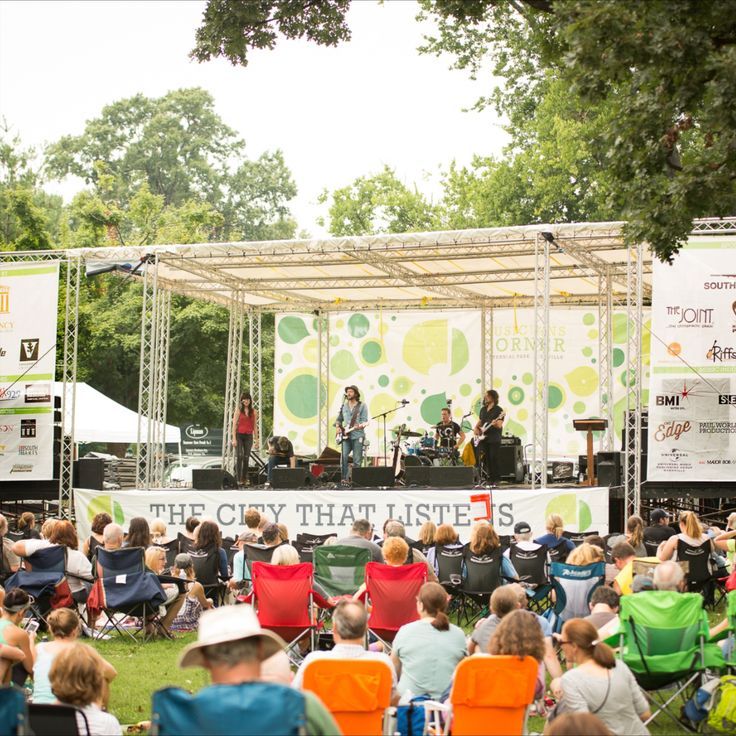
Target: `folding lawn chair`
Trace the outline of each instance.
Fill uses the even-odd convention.
[[[164,549],[166,554],[166,570],[170,570],[174,565],[175,559],[179,551],[179,540],[175,539],[165,543],[158,543],[154,542],[153,545]]]
[[[177,540],[179,547],[179,553],[189,553],[195,549],[195,545],[194,541],[182,533],[180,531],[177,535]]]
[[[299,736],[307,731],[304,693],[282,685],[255,681],[233,685],[221,685],[206,687],[193,695],[183,689],[171,687],[154,692],[152,700],[152,727],[150,733],[154,736],[170,736],[199,733],[214,736],[230,736],[234,733],[244,736],[261,736],[265,734],[277,734],[285,736]]]
[[[275,550],[278,545],[274,546],[268,546],[261,544],[253,544],[247,543],[243,545],[243,550],[245,554],[246,562],[248,569],[252,571],[252,564],[255,562],[263,562],[270,563]]]
[[[680,539],[677,546],[677,562],[689,562],[686,574],[687,591],[692,592],[699,592],[703,597],[707,607],[714,608],[716,604],[715,595],[717,584],[717,576],[714,570],[714,564],[711,559],[712,549],[712,544],[709,540],[697,546],[691,545]]]
[[[485,735],[520,736],[527,733],[527,719],[529,707],[533,702],[539,667],[537,661],[529,656],[523,657],[500,655],[475,655],[460,662],[455,671],[452,688],[447,702],[425,701],[426,722],[430,732],[443,736],[470,736]],[[444,726],[439,718],[444,714]]]
[[[254,561],[252,571],[252,601],[262,627],[278,634],[287,642],[286,652],[293,664],[299,664],[302,658],[294,651],[300,640],[309,634],[312,651],[316,649],[316,632],[318,627],[314,604],[313,577],[313,566],[309,563],[279,566]]]
[[[551,563],[564,563],[569,555],[569,551],[566,544],[567,540],[567,537],[562,537],[556,546],[548,547],[548,554]]]
[[[28,729],[28,717],[27,708],[24,691],[16,686],[10,685],[4,687],[0,687],[0,734],[11,736],[23,736],[30,733]]]
[[[518,545],[512,545],[509,550],[509,559],[517,573],[520,582],[529,586],[528,591],[532,591],[533,595],[528,597],[528,608],[541,614],[551,605],[550,594],[552,590],[552,585],[549,578],[547,546],[541,545],[535,550],[520,549]]]
[[[651,723],[660,713],[665,713],[680,729],[689,730],[679,719],[680,696],[686,699],[701,685],[706,668],[722,668],[724,664],[723,656],[717,644],[707,643],[709,624],[701,595],[697,593],[683,593],[668,591],[649,591],[621,597],[619,612],[620,628],[618,635],[619,655],[628,666],[653,707],[652,715],[644,725]],[[668,695],[662,691],[674,691]]]
[[[369,622],[369,630],[382,641],[387,650],[401,626],[419,619],[416,607],[416,599],[423,584],[427,582],[427,566],[423,563],[416,563],[395,567],[370,561],[366,566],[365,577],[367,595],[371,608]]]
[[[70,705],[62,704],[38,704],[30,703],[28,707],[28,716],[31,732],[36,736],[87,736],[91,733],[87,717],[82,710]]]
[[[480,617],[488,614],[488,605],[492,592],[502,584],[501,574],[502,554],[500,547],[490,554],[478,555],[472,552],[468,544],[463,549],[463,558],[465,569],[465,575],[459,589],[460,607],[460,617],[465,619],[466,625],[470,625]]]
[[[320,594],[328,597],[353,596],[364,582],[366,566],[370,561],[371,557],[370,549],[348,545],[331,545],[329,546],[319,546],[313,549],[313,557],[315,586]]]
[[[599,562],[584,566],[569,565],[558,562],[553,562],[550,567],[550,576],[555,595],[555,602],[552,610],[553,628],[554,632],[559,633],[565,621],[574,618],[583,618],[590,615],[589,604],[593,591],[605,581],[605,563]]]
[[[392,687],[392,673],[390,667],[384,662],[366,659],[322,659],[309,662],[304,670],[303,681],[303,689],[315,693],[335,718],[344,736],[380,736],[385,732],[386,709],[390,706]]]
[[[96,550],[96,563],[94,567],[98,575],[87,601],[90,628],[101,613],[105,615],[107,625],[119,633],[129,636],[135,641],[148,638],[156,630],[167,636],[171,636],[161,622],[159,608],[166,600],[166,596],[156,575],[146,570],[144,560],[144,549],[139,547],[125,548],[110,551],[98,546]],[[124,625],[115,615],[122,614],[133,624],[129,627]],[[147,624],[151,629],[146,631]]]
[[[220,577],[220,559],[219,548],[212,546],[207,549],[193,550],[188,553],[192,560],[195,579],[203,586],[206,597],[213,599],[215,605],[221,604],[224,598],[227,589],[225,584]]]
[[[301,562],[313,562],[313,553],[314,547],[308,544],[296,541],[292,544],[299,554],[299,558]]]

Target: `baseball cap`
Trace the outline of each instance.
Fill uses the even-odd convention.
[[[663,509],[657,508],[651,512],[650,518],[652,523],[657,523],[663,519],[669,518],[669,513]]]
[[[531,531],[531,526],[526,522],[522,521],[515,524],[514,529],[514,534],[520,534],[527,533]]]

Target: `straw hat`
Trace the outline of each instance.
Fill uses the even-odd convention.
[[[261,662],[286,647],[286,643],[277,635],[270,631],[262,629],[252,605],[227,605],[203,612],[199,620],[198,641],[184,648],[179,663],[180,667],[204,666],[205,658],[202,649],[208,646],[250,638],[258,638],[262,645],[259,653]]]

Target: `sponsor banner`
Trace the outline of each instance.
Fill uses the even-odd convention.
[[[477,419],[482,393],[486,388],[496,388],[506,415],[504,431],[519,437],[524,444],[531,442],[533,419],[534,312],[530,309],[498,309],[493,312],[493,386],[481,386],[481,318],[479,310],[449,311],[334,313],[329,317],[330,348],[328,398],[330,425],[335,421],[346,385],[357,384],[372,416],[397,407],[403,398],[410,402],[386,420],[389,430],[405,421],[409,429],[423,434],[439,421],[441,408],[451,402],[452,418],[459,423],[469,411],[464,427],[467,432]],[[586,452],[586,435],[575,431],[572,419],[599,416],[599,335],[597,310],[554,308],[550,318],[549,415],[549,455],[573,457]],[[276,433],[288,435],[298,453],[322,452],[317,446],[317,322],[311,314],[276,316],[274,423]],[[627,387],[625,357],[627,319],[624,312],[615,312],[612,319],[613,347],[611,362],[613,370],[614,436],[620,436]],[[375,456],[383,453],[382,424],[377,421],[367,428],[368,455]],[[649,333],[644,329],[643,364],[648,367]],[[645,392],[649,373],[645,366],[643,379]],[[334,432],[330,432],[330,442],[334,447]]]
[[[181,435],[181,442],[182,454],[189,457],[198,456],[210,456],[221,457],[223,446],[223,432],[222,428],[213,428],[197,424],[180,425]]]
[[[652,342],[649,405],[648,479],[658,481],[716,481],[736,480],[736,267],[736,238],[717,242],[695,239],[682,249],[671,266],[654,261],[653,273],[652,331],[656,338]]]
[[[0,480],[47,480],[53,478],[53,384],[55,371],[58,294],[58,263],[0,264]]]
[[[388,517],[404,521],[409,536],[414,536],[419,527],[427,520],[452,523],[467,541],[473,521],[473,490],[393,490],[389,492],[363,491],[176,491],[128,491],[113,493],[74,489],[75,512],[80,538],[86,538],[90,533],[92,518],[103,510],[126,529],[132,517],[161,518],[167,523],[170,537],[184,529],[184,522],[189,516],[208,517],[217,521],[224,536],[234,537],[243,530],[243,511],[252,506],[262,511],[274,522],[286,524],[292,538],[299,532],[322,534],[333,531],[340,535],[347,534],[355,518],[367,518],[379,528]],[[546,517],[551,513],[560,513],[569,531],[596,531],[604,536],[608,531],[608,488],[603,488],[540,489],[533,493],[526,489],[499,489],[492,492],[491,502],[493,522],[499,534],[512,534],[515,522],[527,521],[536,533],[543,533]]]

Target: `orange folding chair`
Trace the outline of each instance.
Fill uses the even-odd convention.
[[[392,672],[385,662],[367,659],[319,659],[308,663],[304,670],[303,689],[311,691],[317,695],[336,720],[344,736],[381,736],[384,729],[385,712],[390,705],[392,686]]]
[[[534,695],[539,666],[536,660],[528,656],[523,658],[503,655],[475,655],[460,662],[456,668],[448,705],[426,700],[427,719],[431,724],[429,732],[447,735],[451,730],[452,736],[476,736],[480,734],[507,736],[520,736],[525,733],[528,708],[534,701]],[[445,713],[445,725],[441,728],[438,713]]]

